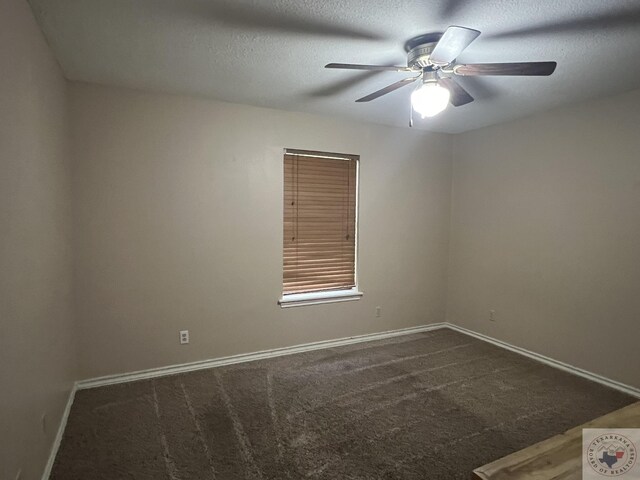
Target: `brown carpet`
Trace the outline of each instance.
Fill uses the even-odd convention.
[[[272,479],[468,479],[472,469],[635,401],[631,397],[456,332],[446,329],[137,382],[78,391],[52,475],[53,480],[136,479],[196,480]]]

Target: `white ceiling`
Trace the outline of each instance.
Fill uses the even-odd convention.
[[[68,79],[159,91],[204,96],[228,101],[287,110],[324,114],[408,128],[410,86],[372,102],[355,104],[354,100],[408,75],[394,72],[368,73],[323,69],[328,62],[406,64],[403,42],[416,35],[443,30],[452,23],[480,30],[483,34],[458,58],[461,63],[556,60],[559,66],[552,77],[503,77],[463,78],[459,80],[476,99],[475,103],[457,108],[450,107],[438,117],[418,121],[416,127],[434,131],[456,133],[512,119],[572,102],[640,88],[640,0],[249,0],[29,0],[43,29]]]

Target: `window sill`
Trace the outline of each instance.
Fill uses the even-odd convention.
[[[342,290],[304,293],[284,295],[278,302],[282,308],[331,303],[350,301],[359,300],[364,294],[356,289],[350,289],[348,290]]]

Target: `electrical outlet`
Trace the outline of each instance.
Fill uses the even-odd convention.
[[[187,330],[183,330],[179,332],[180,334],[180,344],[189,344],[189,331]]]
[[[375,316],[377,317],[381,317],[381,307],[379,306],[378,305],[375,309]]]
[[[489,313],[489,320],[493,322],[495,322],[495,310],[490,310]]]

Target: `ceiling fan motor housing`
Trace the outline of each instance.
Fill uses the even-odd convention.
[[[408,67],[418,70],[423,68],[428,67],[433,65],[430,60],[430,56],[437,43],[438,42],[427,43],[418,45],[414,47],[408,52],[407,57],[407,63]]]

